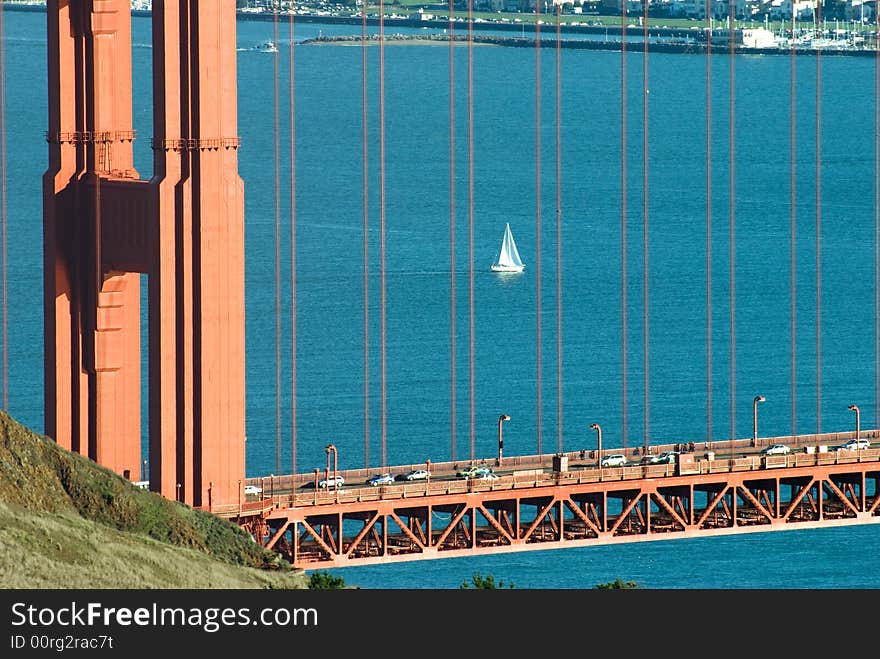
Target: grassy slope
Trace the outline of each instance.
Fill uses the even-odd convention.
[[[306,577],[254,543],[248,534],[229,522],[138,489],[114,473],[78,455],[65,451],[47,437],[37,435],[0,411],[0,588],[305,588]]]

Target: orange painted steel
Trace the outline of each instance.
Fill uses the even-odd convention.
[[[141,180],[133,165],[130,0],[47,0],[49,118],[47,135],[49,163],[44,179],[45,433],[60,443],[133,480],[146,478],[141,472],[140,276],[148,274],[150,489],[194,505],[237,502],[245,461],[243,185],[238,172],[235,0],[153,2],[154,175],[148,180]]]
[[[880,447],[858,451],[820,451],[818,444],[845,441],[853,432],[783,438],[794,447],[791,455],[761,455],[758,449],[779,442],[780,438],[759,438],[758,448],[749,448],[752,438],[737,441],[736,458],[713,459],[700,451],[686,453],[678,464],[638,465],[597,470],[595,451],[570,453],[573,467],[566,472],[547,469],[554,456],[520,456],[510,473],[492,481],[454,478],[453,463],[434,464],[430,482],[392,484],[387,486],[347,485],[342,489],[302,491],[300,479],[271,477],[271,493],[258,500],[213,509],[214,513],[235,520],[265,546],[278,551],[299,568],[337,567],[493,553],[791,529],[880,522]],[[351,470],[349,476],[362,479],[364,470]],[[880,432],[870,431],[861,435],[877,438]]]

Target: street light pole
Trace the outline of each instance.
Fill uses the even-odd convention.
[[[502,463],[503,449],[503,437],[502,430],[503,422],[510,420],[510,416],[506,414],[500,414],[498,422],[498,453],[497,466],[500,467]]]
[[[857,405],[852,404],[848,406],[849,411],[854,411],[856,415],[856,437],[857,457],[860,459],[861,446],[859,442],[860,436],[860,411]]]
[[[327,467],[328,477],[329,479],[330,465],[330,453],[333,452],[333,474],[334,488],[338,488],[337,478],[338,470],[338,451],[334,444],[328,444],[326,448],[327,458]]]
[[[597,431],[598,445],[598,465],[600,472],[600,478],[601,480],[602,460],[602,430],[599,424],[594,423],[589,427]]]
[[[758,435],[757,418],[757,406],[759,402],[765,402],[765,397],[762,395],[758,395],[754,397],[753,404],[753,438],[752,447],[757,446]]]
[[[849,411],[854,411],[856,415],[856,440],[858,441],[860,437],[860,411],[858,406],[852,404],[848,406]]]

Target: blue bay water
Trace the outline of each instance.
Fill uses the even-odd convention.
[[[712,56],[711,65],[712,435],[717,440],[750,435],[752,397],[762,393],[761,435],[853,429],[852,402],[861,406],[863,428],[876,427],[874,324],[874,61],[864,57],[822,57],[820,95],[821,168],[817,168],[816,58],[796,59],[796,111],[791,114],[791,59],[787,56],[737,56]],[[623,442],[621,288],[621,53],[564,49],[561,54],[561,261],[556,260],[556,53],[545,48],[540,55],[540,117],[536,116],[536,56],[533,49],[473,48],[473,157],[474,451],[479,458],[494,455],[498,414],[512,416],[504,428],[505,455],[536,453],[539,435],[543,452],[595,447],[591,422],[603,425],[605,447]],[[369,225],[369,445],[365,451],[361,46],[295,46],[297,471],[323,466],[327,442],[339,446],[340,468],[380,465],[382,454],[379,48],[367,48]],[[386,453],[388,465],[470,456],[469,328],[468,49],[455,47],[455,439],[452,444],[449,48],[436,45],[389,45],[385,50]],[[626,55],[627,193],[627,443],[658,443],[705,440],[707,429],[706,154],[706,57],[650,54],[646,96],[642,53]],[[879,587],[869,551],[880,530],[872,525],[450,559],[340,570],[347,582],[367,588],[455,588],[474,572],[490,573],[519,587],[585,588],[620,577],[650,588]],[[274,35],[272,22],[238,21],[240,172],[245,184],[247,332],[247,475],[276,474],[275,152],[281,158],[281,470],[291,470],[290,126],[287,23],[280,24],[278,60],[255,47]],[[46,167],[46,87],[46,56],[45,13],[6,13],[10,413],[42,432],[42,215],[40,178]],[[143,178],[151,173],[150,19],[136,17],[133,21],[135,160]],[[796,422],[792,422],[789,258],[791,121],[796,132]],[[644,98],[648,103],[648,390],[644,395]],[[527,269],[521,275],[504,277],[488,272],[508,221]],[[816,225],[818,180],[821,224],[821,407],[817,406]],[[557,276],[561,277],[562,415],[557,417]],[[359,33],[359,28],[297,23],[295,42],[318,34]],[[735,343],[730,342],[730,251],[735,257]],[[735,250],[730,249],[731,151],[733,156]],[[540,192],[536,162],[537,123],[541,126]],[[280,93],[278,134],[275,127],[276,62]],[[731,415],[731,362],[735,364],[735,415]],[[734,80],[733,127],[729,94]]]

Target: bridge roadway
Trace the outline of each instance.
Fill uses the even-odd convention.
[[[245,483],[263,488],[259,495],[241,495],[238,505],[205,508],[238,523],[266,547],[280,552],[295,566],[309,569],[447,557],[457,555],[517,551],[713,535],[880,522],[880,430],[861,430],[859,437],[870,440],[870,448],[855,451],[834,449],[857,434],[849,432],[718,441],[709,445],[684,442],[650,447],[651,455],[676,449],[685,451],[676,464],[642,464],[643,447],[602,450],[603,455],[626,453],[627,466],[599,468],[596,450],[534,456],[516,456],[479,460],[474,464],[492,467],[500,478],[488,481],[455,476],[469,461],[403,465],[380,471],[398,474],[429,467],[429,479],[371,487],[365,481],[380,470],[339,470],[346,482],[339,488],[314,488],[315,478],[333,474],[332,464],[309,474],[249,478]],[[788,455],[764,455],[761,450],[778,442],[792,448]]]

